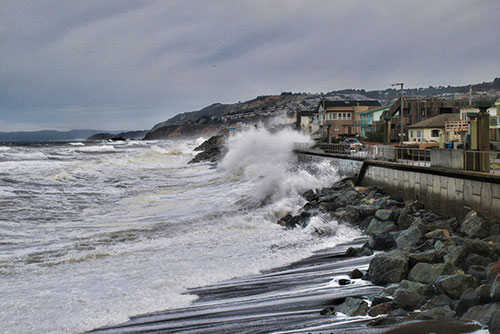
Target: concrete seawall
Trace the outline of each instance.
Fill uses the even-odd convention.
[[[500,176],[484,173],[443,168],[416,166],[374,160],[370,160],[342,155],[314,153],[297,152],[299,162],[325,160],[325,159],[335,166],[341,175],[359,174],[357,184],[363,186],[376,186],[382,188],[391,193],[400,195],[406,200],[420,200],[427,208],[440,213],[456,216],[462,216],[472,209],[494,217],[500,216]]]

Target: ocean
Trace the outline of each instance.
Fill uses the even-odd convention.
[[[205,286],[233,278],[252,275],[308,257],[318,250],[328,248],[353,239],[361,234],[357,229],[339,223],[326,216],[313,217],[306,228],[288,230],[277,224],[277,220],[289,212],[296,214],[306,201],[299,195],[309,189],[327,186],[339,179],[336,170],[326,162],[299,166],[292,151],[294,142],[306,142],[310,139],[288,129],[273,134],[262,128],[253,128],[233,135],[227,140],[228,154],[217,164],[188,164],[195,154],[193,150],[203,139],[154,141],[33,143],[22,145],[0,144],[0,333],[77,333],[126,321],[130,316],[188,306],[198,298],[187,290]]]

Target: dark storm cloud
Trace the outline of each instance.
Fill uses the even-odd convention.
[[[133,1],[2,1],[0,15],[0,130],[27,128],[146,128],[179,112],[192,110],[214,102],[231,102],[283,91],[306,91],[317,92],[349,87],[383,89],[396,81],[404,81],[409,87],[489,81],[500,74],[500,44],[498,39],[500,3],[495,0],[402,1],[390,0],[368,1]]]

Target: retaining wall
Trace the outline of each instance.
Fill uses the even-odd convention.
[[[500,216],[500,176],[491,174],[467,171],[452,170],[444,168],[413,166],[381,161],[354,159],[346,157],[319,155],[310,155],[306,153],[298,153],[298,161],[318,161],[326,159],[337,168],[341,175],[359,174],[357,184],[364,186],[376,186],[385,189],[388,193],[401,195],[405,200],[420,200],[427,208],[437,212],[454,216],[462,216],[472,209],[496,217]]]

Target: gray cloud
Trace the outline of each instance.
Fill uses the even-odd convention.
[[[471,1],[463,0],[421,1],[415,2],[390,0],[368,1],[359,0],[321,1],[180,1],[59,1],[38,2],[22,1],[6,1],[2,2],[0,39],[0,130],[14,130],[26,126],[64,129],[84,127],[118,129],[147,128],[180,112],[192,110],[214,102],[231,102],[283,91],[306,91],[317,92],[350,87],[382,90],[395,81],[403,81],[412,87],[489,81],[500,74],[500,45],[498,41],[500,3],[495,0]]]

